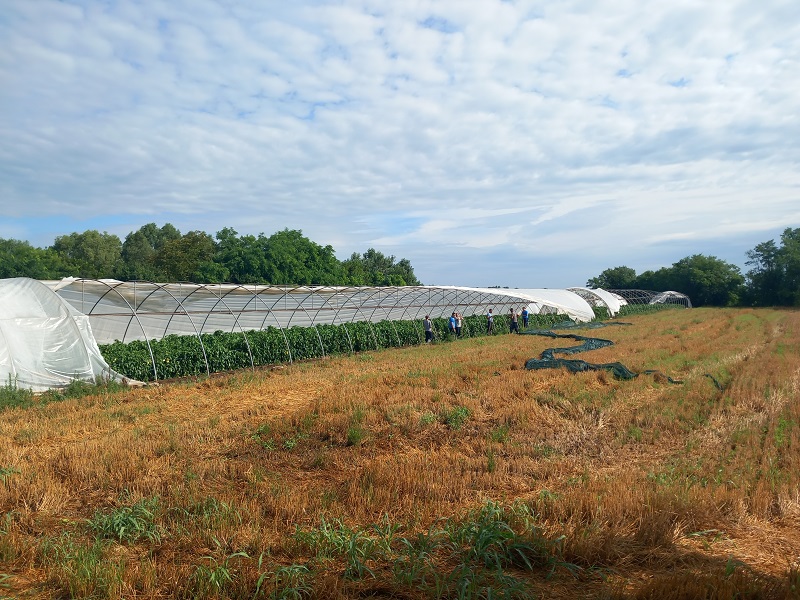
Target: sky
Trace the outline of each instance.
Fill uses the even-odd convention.
[[[241,235],[299,229],[316,243],[333,246],[340,260],[371,247],[409,261],[425,285],[505,286],[527,288],[580,286],[607,268],[625,265],[639,272],[666,267],[693,253],[715,256],[746,270],[746,251],[800,224],[800,8],[798,0],[394,0],[294,0],[290,2],[223,0],[0,0],[0,235],[46,248],[60,235],[94,229],[124,237],[148,222],[213,233],[230,226]]]

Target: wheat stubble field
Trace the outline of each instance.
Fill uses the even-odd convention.
[[[654,368],[684,383],[672,386],[658,373],[620,382],[607,372],[525,371],[524,362],[549,347],[573,345],[569,340],[507,335],[377,352],[86,397],[0,412],[0,597],[46,598],[800,598],[800,311],[695,308],[625,318],[632,325],[574,332],[613,340],[616,345],[577,357],[596,363],[619,361],[636,372]]]

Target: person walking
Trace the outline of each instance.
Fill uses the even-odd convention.
[[[429,315],[426,315],[423,322],[425,334],[425,344],[430,343],[433,339],[432,323],[430,319]]]
[[[455,316],[455,320],[456,318],[455,325],[456,335],[459,339],[461,337],[463,321],[462,315],[456,311]]]
[[[510,310],[510,333],[519,333],[518,322],[518,314],[513,307]]]
[[[487,332],[486,330],[487,335],[492,335],[493,333],[493,329],[494,319],[493,310],[489,309],[487,316]]]

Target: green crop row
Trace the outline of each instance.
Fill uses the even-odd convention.
[[[135,341],[127,343],[117,342],[100,347],[103,356],[111,368],[127,377],[141,381],[149,381],[219,372],[369,350],[416,345],[425,341],[422,321],[385,320],[373,323],[365,321],[333,325],[327,324],[308,327],[295,326],[285,329],[271,327],[261,330],[225,333],[221,331],[197,336],[170,335],[156,341]],[[462,337],[486,336],[486,315],[473,315],[463,319]],[[448,332],[448,319],[435,317],[432,322],[436,341],[451,341],[456,338]],[[529,327],[539,328],[546,327],[564,319],[561,315],[537,315],[530,318]],[[497,315],[494,319],[494,334],[508,333],[509,329],[509,316]]]
[[[664,310],[671,309],[686,308],[682,305],[676,304],[666,304],[659,303],[655,304],[629,304],[622,306],[616,317],[622,317],[630,315],[648,314]]]

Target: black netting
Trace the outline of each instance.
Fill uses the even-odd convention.
[[[606,363],[591,363],[577,359],[571,359],[555,358],[556,353],[569,355],[610,346],[614,344],[611,340],[587,337],[573,334],[558,334],[551,330],[538,330],[526,330],[522,335],[536,335],[554,338],[564,338],[573,339],[582,343],[576,346],[549,348],[543,351],[538,358],[529,359],[525,364],[525,368],[529,370],[565,368],[574,373],[592,370],[610,370],[617,379],[630,380],[642,374],[652,374],[672,384],[680,384],[684,382],[672,378],[656,370],[646,370],[640,373],[633,372],[620,362]],[[631,324],[621,322],[577,324],[570,321],[566,321],[555,325],[553,329],[590,328],[599,328],[611,325],[623,326]]]

